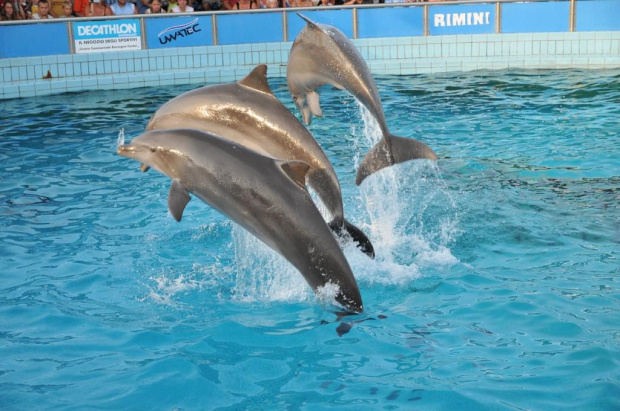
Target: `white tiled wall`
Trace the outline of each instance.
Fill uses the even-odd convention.
[[[269,67],[269,77],[285,77],[288,54],[292,42],[245,45],[178,48],[112,53],[100,53],[7,59],[0,60],[0,99],[37,96],[94,89],[119,89],[179,84],[225,82],[233,81],[243,77],[257,64],[266,63]],[[353,40],[374,73],[402,75],[484,69],[522,68],[527,69],[570,68],[620,68],[620,32],[585,32],[581,33],[533,33],[366,39]],[[52,79],[43,79],[49,70]]]

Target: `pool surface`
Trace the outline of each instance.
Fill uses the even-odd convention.
[[[327,153],[340,178],[348,218],[369,234],[378,255],[374,262],[350,245],[343,245],[364,299],[365,314],[339,320],[288,263],[196,198],[190,202],[179,224],[166,212],[169,179],[155,172],[140,173],[138,163],[115,155],[120,129],[128,140],[142,132],[150,116],[161,103],[195,86],[88,92],[0,102],[3,112],[0,142],[0,409],[252,409],[429,409],[494,410],[537,409],[618,410],[620,398],[620,71],[492,71],[376,78],[389,124],[394,134],[421,139],[438,153],[438,162],[415,161],[384,170],[368,178],[360,187],[354,185],[356,164],[379,137],[376,125],[348,94],[326,87],[321,94],[324,117],[315,119],[309,129]],[[275,94],[293,110],[284,79],[269,79]]]

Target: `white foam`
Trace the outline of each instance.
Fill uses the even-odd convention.
[[[125,139],[124,128],[121,128],[119,131],[117,141],[117,147],[121,146],[125,144]]]

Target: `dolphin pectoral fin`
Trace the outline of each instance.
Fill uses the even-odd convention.
[[[342,224],[342,223],[335,220],[332,220],[328,225],[331,230],[337,235],[341,235],[343,227],[348,234],[361,250],[364,253],[373,259],[375,258],[374,247],[369,239],[362,230],[346,220],[344,220],[344,228]]]
[[[187,189],[183,186],[179,180],[173,179],[171,185],[168,198],[168,207],[170,212],[177,222],[181,220],[184,210],[190,199]]]
[[[306,191],[306,175],[310,167],[309,165],[304,162],[300,161],[292,160],[294,161],[280,161],[280,167],[289,178],[298,185]]]
[[[150,168],[151,167],[143,163],[141,163],[140,167],[140,171],[143,172],[147,172]]]
[[[308,106],[312,115],[320,117],[324,115],[323,114],[320,105],[320,97],[318,93],[314,91],[308,93],[306,98],[307,100]]]
[[[255,67],[245,78],[241,79],[238,83],[245,86],[262,92],[270,95],[275,96],[269,86],[266,75],[267,71],[267,66],[264,64],[260,64]]]
[[[311,124],[312,117],[312,113],[310,108],[308,105],[304,105],[301,109],[303,119],[304,123],[308,125]]]
[[[395,164],[417,159],[425,159],[436,160],[437,158],[433,150],[425,144],[414,139],[398,137],[390,134],[385,136],[369,152],[361,162],[357,172],[356,180],[356,184],[360,185],[365,178],[377,171]]]

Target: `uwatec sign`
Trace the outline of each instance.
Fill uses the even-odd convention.
[[[210,16],[202,17],[204,16],[196,17],[185,17],[155,18],[145,19],[148,49],[174,47],[191,47],[212,45],[212,25]]]
[[[139,20],[114,20],[110,21],[82,22],[73,22],[73,33],[74,37],[75,53],[103,52],[114,51],[137,50],[141,50],[141,29]]]

